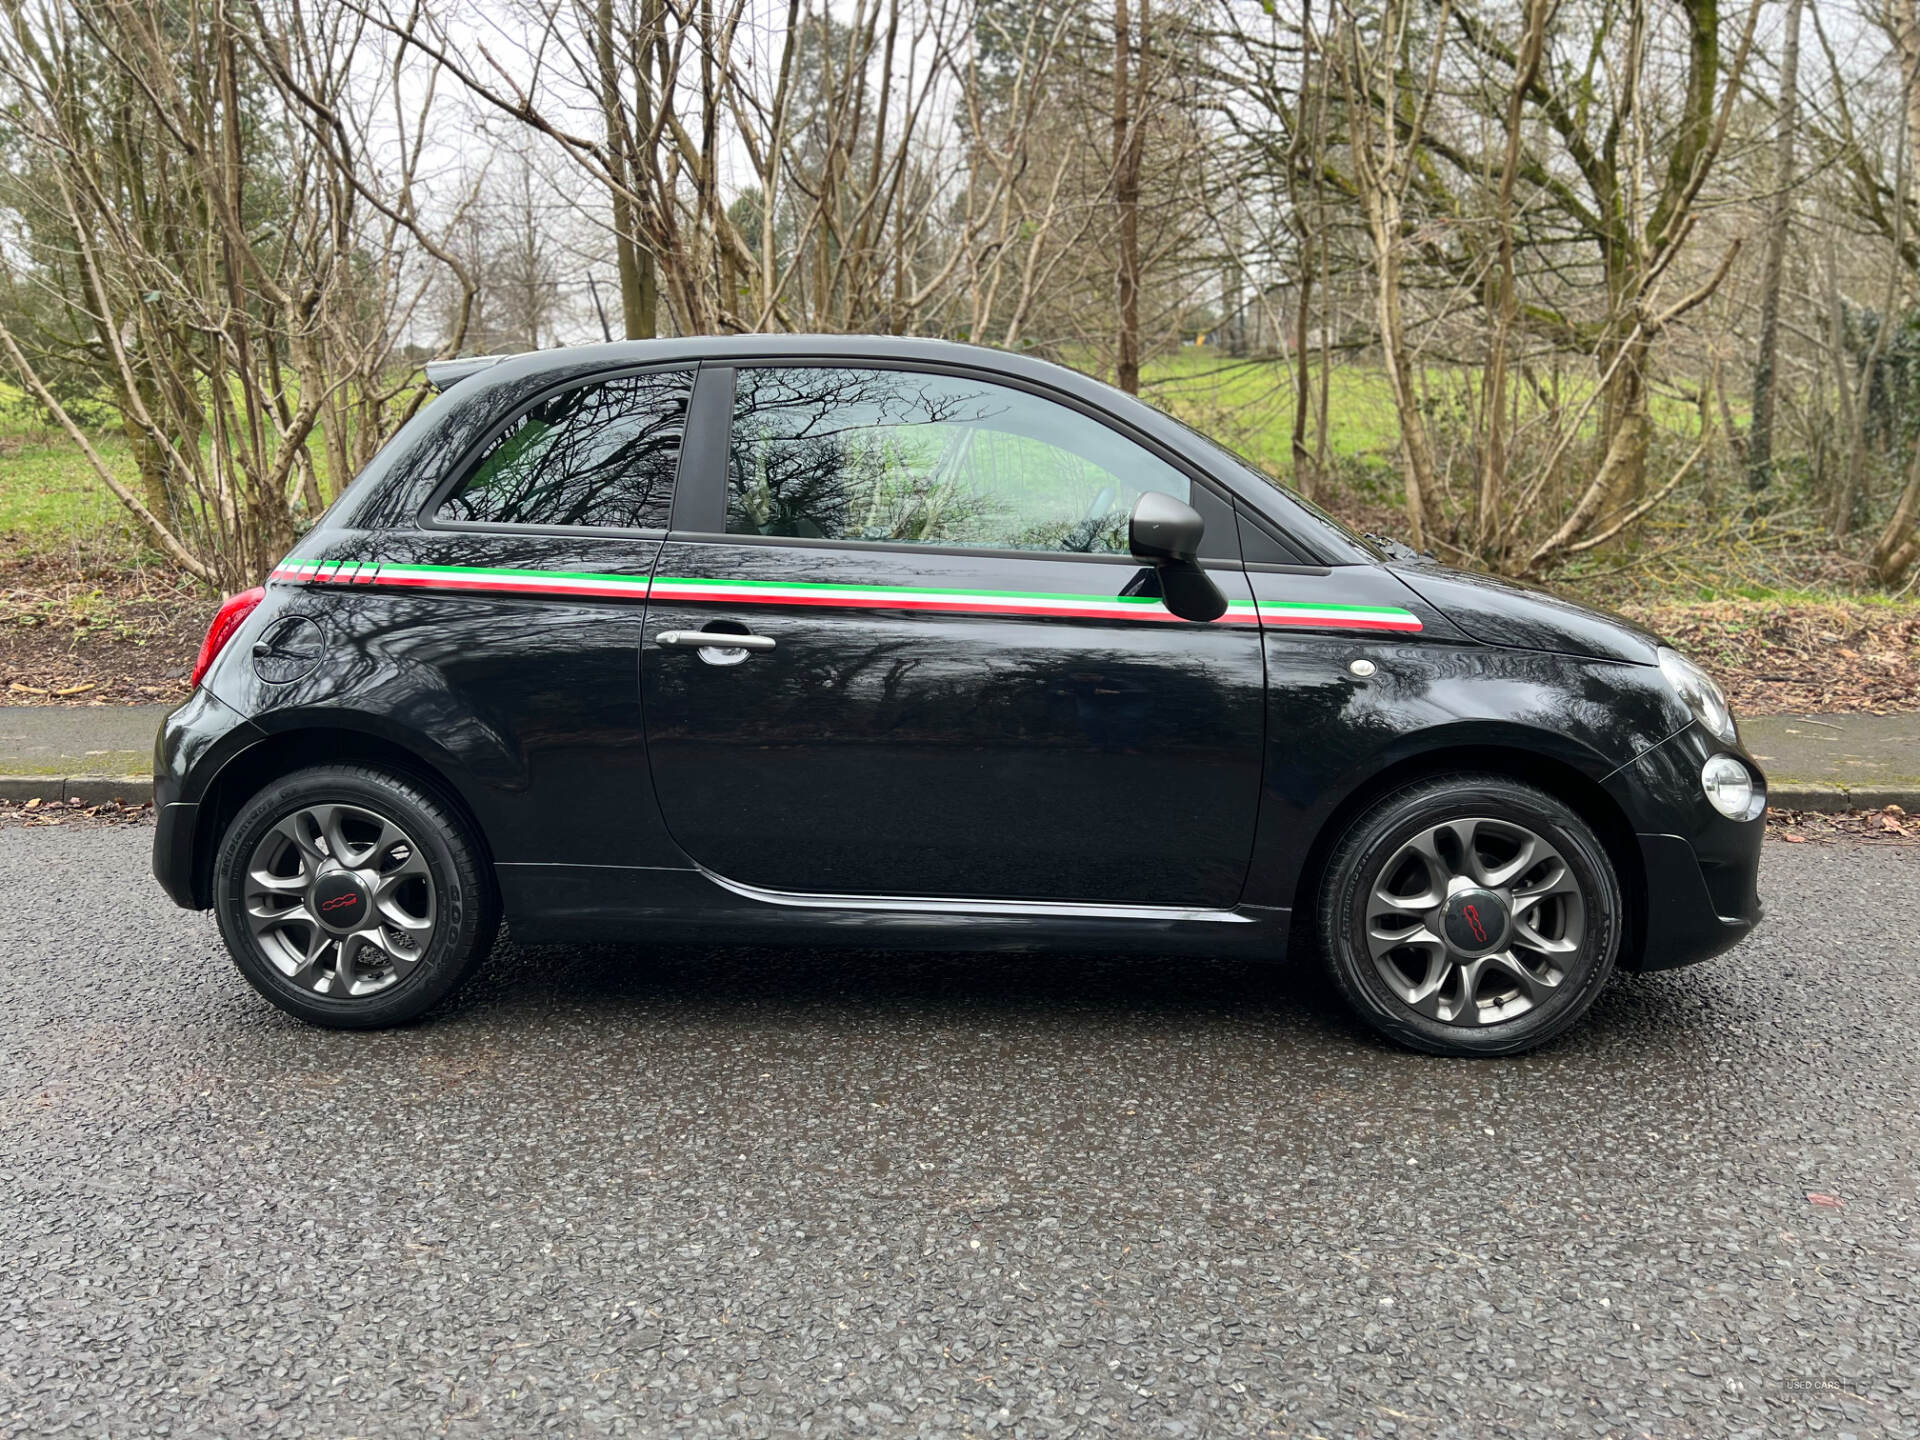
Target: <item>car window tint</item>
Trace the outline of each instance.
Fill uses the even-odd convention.
[[[1020,390],[961,377],[897,370],[796,367],[739,370],[729,463],[726,524],[728,533],[1041,551],[1127,553],[1131,508],[1142,491],[1160,491],[1191,500],[1188,477],[1116,432],[1079,412]]]
[[[465,481],[438,508],[439,519],[502,524],[628,528],[666,528],[693,372],[684,370],[625,376],[569,389],[540,402],[493,438]]]

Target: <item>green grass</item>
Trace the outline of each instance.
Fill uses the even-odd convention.
[[[1224,353],[1189,348],[1155,362],[1143,374],[1142,397],[1239,450],[1266,469],[1285,478],[1291,473],[1292,375],[1286,364],[1275,360],[1236,360]],[[1398,445],[1398,429],[1386,377],[1378,372],[1339,366],[1329,378],[1329,448],[1335,455],[1347,457],[1390,452]]]
[[[97,545],[105,537],[129,530],[126,512],[99,479],[77,447],[61,435],[33,435],[9,426],[13,433],[0,432],[0,533],[12,535],[15,548],[35,551],[65,548],[77,542]],[[116,471],[131,479],[132,465],[123,436],[94,437],[97,448]]]
[[[1153,362],[1142,373],[1142,397],[1228,443],[1282,478],[1290,477],[1294,378],[1289,364],[1276,358],[1236,359],[1220,350],[1189,346]],[[1328,450],[1335,459],[1391,460],[1398,455],[1400,431],[1392,390],[1383,369],[1337,361],[1328,380]],[[1451,419],[1459,429],[1469,426],[1478,391],[1471,372],[1455,367],[1430,367],[1423,376],[1427,397],[1438,413],[1429,422]],[[1698,433],[1698,411],[1684,400],[1656,392],[1650,404],[1656,426],[1690,436]],[[1563,375],[1559,400],[1564,413],[1571,415],[1591,392],[1592,377]],[[1521,420],[1542,414],[1543,407],[1530,390],[1520,391]],[[1312,371],[1313,403],[1317,413],[1320,378],[1317,361]],[[1590,411],[1582,423],[1582,434],[1592,435],[1597,419]],[[1317,437],[1310,423],[1307,444],[1317,446]]]

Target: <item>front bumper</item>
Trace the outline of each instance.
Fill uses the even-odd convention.
[[[1674,968],[1712,958],[1743,940],[1763,918],[1764,909],[1756,890],[1764,834],[1764,805],[1752,819],[1733,820],[1719,814],[1706,800],[1699,776],[1705,761],[1717,752],[1735,754],[1752,772],[1763,799],[1766,782],[1758,764],[1739,745],[1729,746],[1694,723],[1652,748],[1608,777],[1606,785],[1636,826],[1642,876],[1639,942],[1625,964],[1642,972]]]
[[[1687,838],[1670,834],[1639,834],[1645,879],[1642,938],[1636,968],[1641,972],[1675,968],[1712,958],[1743,940],[1762,919],[1765,910],[1757,895],[1758,843],[1749,862],[1706,866]],[[1764,821],[1746,822],[1759,840]]]

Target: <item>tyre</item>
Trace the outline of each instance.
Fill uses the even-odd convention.
[[[1624,922],[1622,891],[1606,851],[1588,825],[1562,801],[1535,787],[1495,775],[1457,774],[1422,780],[1381,798],[1350,824],[1332,852],[1319,901],[1319,935],[1333,980],[1359,1016],[1390,1040],[1435,1054],[1469,1056],[1514,1054],[1537,1046],[1572,1025],[1590,1006],[1614,969]]]
[[[498,904],[479,846],[455,810],[413,778],[371,767],[344,765],[298,771],[268,786],[239,809],[220,841],[214,869],[215,910],[225,943],[247,981],[276,1006],[311,1024],[344,1029],[374,1029],[410,1020],[449,996],[486,955],[498,927]]]

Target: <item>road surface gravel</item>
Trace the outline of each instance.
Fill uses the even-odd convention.
[[[1920,849],[1769,843],[1762,885],[1772,915],[1750,944],[1702,968],[1614,983],[1582,1027],[1541,1054],[1499,1062],[1446,1061],[1391,1051],[1364,1035],[1311,975],[1238,963],[501,946],[483,977],[447,1012],[404,1031],[351,1036],[306,1029],[271,1010],[237,979],[208,918],[173,910],[146,875],[148,829],[0,829],[0,1433],[296,1435],[1920,1436],[1920,1247],[1915,1201],[1920,1061]]]

